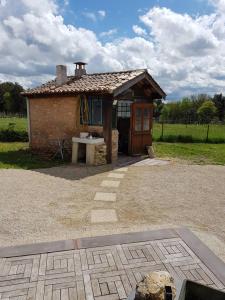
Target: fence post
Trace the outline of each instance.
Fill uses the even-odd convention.
[[[161,141],[163,139],[164,133],[164,122],[162,122],[161,135]]]
[[[209,131],[210,125],[208,123],[207,130],[206,143],[208,142],[209,138]]]

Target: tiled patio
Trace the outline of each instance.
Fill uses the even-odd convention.
[[[225,265],[199,240],[188,230],[184,228],[178,229],[168,229],[146,232],[88,238],[23,246],[4,248],[0,249],[0,299],[45,299],[61,299],[65,300],[70,299],[100,299],[104,300],[125,299],[140,280],[144,274],[154,270],[168,270],[174,277],[178,288],[183,278],[187,278],[220,289],[225,289]]]

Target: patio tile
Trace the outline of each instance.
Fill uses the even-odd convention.
[[[103,180],[101,184],[102,187],[115,187],[115,188],[119,187],[120,183],[120,181],[115,181],[107,180]]]
[[[102,201],[111,202],[116,201],[117,195],[116,193],[111,193],[97,192],[94,198],[94,200],[98,201]]]
[[[96,209],[91,211],[91,223],[102,223],[113,222],[117,222],[118,220],[116,212],[114,209]]]
[[[109,173],[108,176],[110,178],[115,178],[120,179],[124,178],[125,174],[119,173]]]
[[[224,291],[225,287],[225,264],[216,257],[201,241],[185,228],[170,229],[152,231],[86,238],[73,240],[73,246],[71,250],[71,240],[67,243],[60,244],[52,243],[52,249],[49,248],[50,243],[44,244],[37,244],[37,254],[27,256],[30,245],[26,246],[12,247],[11,254],[14,248],[14,255],[5,257],[4,252],[7,256],[6,248],[0,250],[0,271],[1,275],[0,294],[0,299],[80,299],[84,300],[111,299],[126,299],[144,275],[152,271],[167,270],[174,277],[178,295],[183,279],[190,279]],[[94,220],[105,222],[106,218],[111,222],[117,218],[115,209],[102,210],[91,210],[91,215]],[[47,251],[40,254],[39,250]],[[18,256],[18,250],[22,253]]]

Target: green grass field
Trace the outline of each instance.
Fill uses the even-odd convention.
[[[192,124],[188,125],[180,124],[164,124],[163,132],[164,140],[173,142],[176,138],[176,137],[180,136],[181,141],[185,141],[185,137],[190,143],[191,141],[196,142],[204,142],[206,141],[208,125],[200,125]],[[225,144],[225,125],[218,125],[210,124],[209,127],[209,142],[224,142]],[[162,133],[162,124],[154,123],[153,128],[153,137],[155,141],[159,141]],[[189,139],[191,136],[191,140]]]
[[[206,138],[207,125],[192,125],[170,124],[164,124],[164,136],[192,136],[195,143],[173,143],[155,142],[154,145],[157,157],[168,158],[176,158],[186,160],[192,163],[203,164],[218,164],[225,165],[225,143],[215,144],[212,143],[208,144],[204,143]],[[16,142],[10,143],[0,143],[0,168],[19,168],[28,169],[45,168],[55,166],[60,164],[63,162],[55,161],[46,161],[37,156],[30,153],[27,143],[20,143]],[[8,128],[9,123],[15,123],[15,130],[20,132],[21,131],[27,131],[27,118],[0,118],[0,130]],[[210,125],[209,137],[209,141],[213,142],[213,140],[221,141],[224,139],[225,142],[225,125]],[[158,141],[161,135],[161,124],[155,123],[153,131],[154,140]],[[201,141],[203,143],[196,143],[197,141]]]
[[[11,168],[22,169],[32,169],[47,168],[55,166],[62,164],[62,161],[50,160],[52,161],[46,160],[44,160],[37,156],[38,155],[31,154],[28,147],[28,143],[20,143],[14,142],[16,143],[0,143],[0,169],[3,168],[7,169]]]
[[[1,118],[0,116],[0,130],[4,130],[8,129],[10,122],[11,124],[14,123],[15,125],[14,130],[19,132],[23,131],[27,131],[27,118],[19,118],[15,117],[7,118]]]
[[[189,144],[177,143],[154,143],[154,149],[157,157],[164,158],[173,158],[185,160],[195,164],[212,164],[225,165],[225,144],[216,144],[194,143]]]
[[[225,144],[206,144],[202,143],[200,144],[196,143],[192,144],[172,143],[159,143],[155,142],[154,145],[155,152],[157,157],[162,158],[173,158],[185,160],[191,163],[198,164],[214,164],[225,165]],[[47,168],[60,165],[63,161],[48,161],[44,160],[37,156],[30,153],[28,147],[28,143],[0,143],[0,169],[3,168],[10,169],[8,168],[25,169],[32,169]]]
[[[188,125],[180,124],[164,124],[164,135],[165,141],[169,141],[174,138],[178,136],[182,136],[184,137],[191,136],[194,142],[205,142],[207,134],[207,125],[200,125],[192,124]],[[0,129],[7,129],[10,123],[15,123],[15,131],[27,131],[27,118],[0,118]],[[225,125],[218,125],[210,124],[209,133],[209,142],[225,142]],[[155,141],[159,141],[162,133],[162,125],[158,123],[154,123],[153,130],[153,138]]]

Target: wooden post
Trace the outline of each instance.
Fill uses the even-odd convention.
[[[161,140],[163,140],[164,132],[164,122],[162,122],[161,133]]]
[[[209,139],[209,131],[210,125],[208,123],[207,129],[206,142],[207,143]]]
[[[109,98],[103,98],[103,133],[107,149],[107,153],[106,158],[108,164],[110,164],[112,161],[112,110],[113,98],[111,97]]]

